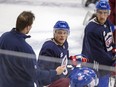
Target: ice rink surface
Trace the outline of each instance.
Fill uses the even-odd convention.
[[[53,35],[53,27],[56,21],[61,20],[67,21],[69,23],[70,29],[70,34],[68,39],[69,43],[70,56],[71,55],[79,54],[81,52],[82,40],[84,26],[83,25],[83,21],[86,14],[88,10],[91,10],[91,7],[90,9],[86,8],[83,7],[81,3],[83,2],[80,0],[63,0],[65,1],[59,0],[60,1],[54,0],[33,0],[33,2],[30,0],[7,0],[3,2],[4,1],[0,0],[1,1],[0,6],[0,35],[4,32],[12,29],[12,27],[15,27],[15,22],[17,17],[21,12],[25,10],[32,11],[35,15],[36,19],[35,20],[32,28],[29,34],[31,35],[31,39],[28,39],[28,41],[34,49],[37,54],[38,54],[43,42],[48,38],[51,38]]]
[[[14,27],[15,27],[15,24],[17,16],[23,11],[32,11],[35,15],[35,20],[31,30],[29,34],[31,35],[31,38],[26,40],[29,42],[29,43],[33,48],[37,55],[38,56],[39,51],[42,45],[45,40],[52,37],[53,35],[53,27],[56,22],[56,21],[61,20],[67,21],[69,23],[70,29],[70,34],[68,38],[70,55],[74,55],[82,53],[81,52],[82,43],[83,35],[83,31],[85,26],[83,25],[83,21],[87,12],[90,11],[94,11],[94,6],[87,8],[86,9],[83,5],[82,7],[82,0],[0,0],[0,37],[4,32],[9,31]]]

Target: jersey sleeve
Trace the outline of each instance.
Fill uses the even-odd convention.
[[[105,48],[103,46],[103,42],[100,41],[103,41],[103,38],[99,38],[99,35],[95,34],[97,33],[91,32],[87,34],[89,35],[86,37],[88,37],[88,41],[90,45],[91,54],[92,58],[94,58],[97,62],[101,64],[105,64],[106,62],[106,65],[109,64],[108,62],[112,63],[110,62],[114,62],[112,60],[112,56],[111,55],[107,53],[108,52],[104,50]],[[104,42],[104,44],[105,44],[105,43]]]

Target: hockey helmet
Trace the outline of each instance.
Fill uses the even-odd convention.
[[[70,32],[70,28],[67,22],[65,21],[57,21],[53,28],[55,29],[53,30],[64,30],[68,31],[69,34]]]
[[[85,87],[83,86],[92,87],[97,86],[98,82],[98,79],[96,74],[92,69],[85,67],[81,68],[78,68],[73,70],[71,74],[70,79],[71,83],[70,81],[71,85],[71,87]]]
[[[95,71],[87,67],[84,67],[79,70],[85,73],[86,74],[88,74],[91,75],[95,80],[97,76],[95,72]]]
[[[100,2],[99,0],[96,4],[96,9],[99,10],[110,10],[110,6],[108,1],[102,0]]]

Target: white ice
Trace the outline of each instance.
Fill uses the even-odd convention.
[[[35,15],[36,19],[35,20],[32,28],[29,34],[32,36],[30,40],[29,38],[28,41],[34,49],[37,55],[38,55],[40,49],[43,43],[47,38],[51,38],[53,35],[53,27],[56,21],[61,20],[67,21],[68,22],[71,29],[70,30],[70,34],[68,39],[69,43],[70,56],[71,55],[79,54],[81,53],[82,39],[84,26],[83,25],[83,21],[86,14],[89,9],[85,9],[82,5],[82,1],[80,0],[69,0],[65,1],[59,0],[60,1],[54,0],[49,0],[48,2],[46,1],[48,0],[43,0],[44,4],[43,2],[42,4],[42,0],[38,0],[37,0],[38,4],[34,4],[36,3],[36,1],[32,3],[27,3],[25,2],[20,4],[16,3],[1,3],[0,6],[0,36],[3,32],[11,30],[14,26],[15,28],[15,24],[17,16],[23,11],[26,10],[32,11]],[[28,1],[26,0],[20,0],[23,1]],[[12,1],[14,0],[10,0],[8,1]],[[5,0],[7,1],[9,0]],[[18,3],[18,0],[17,1]]]

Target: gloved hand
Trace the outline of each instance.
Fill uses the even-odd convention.
[[[88,59],[82,56],[76,55],[72,56],[70,56],[71,61],[72,59],[72,64],[75,66],[80,63],[85,62],[89,61],[88,60]]]

